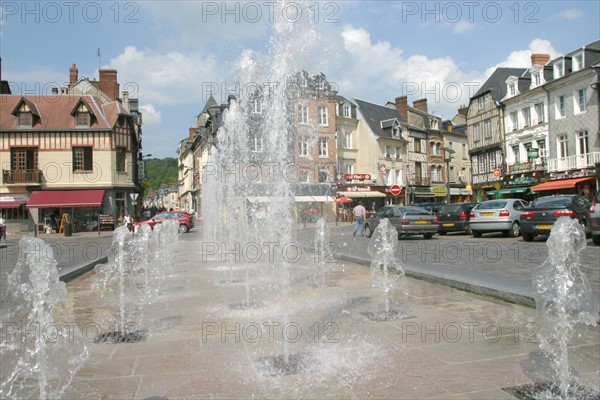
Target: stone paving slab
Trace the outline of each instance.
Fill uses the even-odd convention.
[[[325,285],[317,284],[310,277],[315,267],[309,258],[290,265],[292,286],[286,303],[280,292],[281,276],[274,273],[274,268],[249,265],[249,289],[254,306],[243,311],[231,306],[246,300],[245,265],[222,265],[215,261],[203,262],[198,246],[179,242],[174,265],[166,274],[158,301],[147,307],[143,319],[135,322],[148,331],[148,340],[138,343],[92,344],[91,357],[74,379],[63,398],[150,399],[202,398],[221,399],[275,398],[348,399],[509,399],[513,397],[501,389],[553,377],[547,366],[547,360],[538,348],[534,309],[468,293],[434,283],[406,278],[406,292],[396,291],[392,309],[402,309],[410,318],[381,322],[370,321],[363,313],[382,311],[383,305],[380,290],[372,285],[369,268],[349,262],[337,262],[330,265]],[[599,358],[600,327],[580,327],[571,343],[571,365],[584,385],[600,390]],[[117,311],[100,300],[100,294],[90,286],[96,276],[92,273],[68,283],[68,308],[80,325],[107,320]],[[295,375],[271,376],[259,363],[266,357],[282,357],[287,342],[287,352],[306,361],[304,371]]]

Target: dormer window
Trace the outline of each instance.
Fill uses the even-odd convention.
[[[437,130],[438,128],[438,120],[436,119],[431,119],[430,122],[431,129],[433,129]]]
[[[27,111],[22,111],[18,113],[18,127],[27,128],[31,128],[32,126],[33,117],[31,112]]]
[[[79,127],[89,127],[91,122],[90,113],[88,109],[82,101],[77,108],[76,113],[75,111],[76,122],[76,126]]]
[[[541,83],[541,77],[539,72],[533,75],[533,81],[535,86],[539,86]]]
[[[511,97],[516,95],[516,87],[514,83],[510,83],[512,84],[509,84],[509,92]]]
[[[553,69],[554,73],[554,79],[556,79],[560,78],[564,76],[564,61],[562,60],[554,62],[554,67]]]
[[[343,111],[343,117],[350,118],[351,116],[351,109],[349,105],[343,105],[342,109]]]
[[[393,127],[392,130],[392,137],[396,139],[399,139],[400,137],[400,128],[398,127]]]
[[[573,57],[573,64],[572,66],[573,72],[581,70],[584,68],[584,53],[580,52]]]

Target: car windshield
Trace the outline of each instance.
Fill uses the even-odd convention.
[[[535,200],[532,204],[533,207],[564,207],[569,206],[572,202],[572,197],[546,197],[544,198],[539,198]]]
[[[445,206],[440,209],[440,213],[442,214],[447,213],[458,213],[462,211],[462,206],[460,205],[448,205],[450,206]]]
[[[409,215],[431,215],[431,213],[427,210],[422,208],[416,207],[406,207],[401,210],[406,214]]]
[[[508,201],[489,201],[487,202],[481,203],[478,207],[479,210],[486,209],[498,209],[503,208],[507,205]]]

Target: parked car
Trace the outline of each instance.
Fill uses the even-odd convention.
[[[437,215],[439,226],[438,232],[440,235],[444,235],[448,232],[454,232],[463,231],[470,235],[472,234],[470,226],[470,215],[471,211],[478,203],[458,203],[456,204],[448,204],[440,209]]]
[[[385,206],[377,211],[374,215],[368,218],[365,222],[365,233],[367,237],[371,237],[374,231],[383,218],[388,218],[391,224],[397,229],[399,238],[405,237],[409,235],[423,235],[425,239],[431,239],[438,230],[438,222],[434,214],[423,208],[410,206]]]
[[[179,233],[185,233],[194,227],[194,218],[188,213],[179,211],[175,212],[171,211],[172,212],[164,212],[156,214],[155,216],[145,221],[142,221],[135,224],[135,229],[142,225],[148,224],[153,229],[156,224],[159,224],[167,220],[175,219],[179,220]]]
[[[430,212],[437,215],[439,211],[442,207],[446,206],[446,203],[440,202],[430,202],[426,203],[417,203],[411,204],[411,206],[423,208]]]
[[[600,245],[600,190],[594,198],[590,208],[590,227],[593,243],[596,245]]]
[[[524,211],[521,215],[521,227],[524,241],[532,241],[536,235],[549,235],[555,221],[561,216],[565,216],[577,219],[584,228],[584,232],[588,233],[588,221],[590,221],[590,211],[591,203],[584,197],[580,195],[553,195],[541,197],[533,201]]]
[[[505,236],[516,237],[520,235],[520,222],[519,218],[521,213],[529,203],[520,199],[498,199],[496,200],[490,200],[480,203],[473,208],[470,215],[470,226],[473,237],[481,237],[483,233],[502,231]]]

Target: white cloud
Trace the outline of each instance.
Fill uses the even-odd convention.
[[[144,104],[139,107],[142,114],[142,119],[144,126],[160,124],[162,119],[161,111],[155,109],[155,107],[151,104]]]
[[[584,17],[584,14],[581,10],[573,8],[569,8],[571,9],[566,9],[559,13],[549,18],[554,21],[559,20],[571,20],[578,19]]]
[[[121,88],[129,90],[132,98],[136,97],[147,104],[165,105],[184,104],[194,102],[203,103],[204,99],[203,94],[207,87],[216,85],[220,86],[228,73],[218,61],[213,56],[200,53],[184,54],[178,51],[160,52],[153,50],[142,50],[132,46],[127,46],[122,53],[110,61],[109,67],[118,70]]]
[[[538,38],[531,40],[527,50],[519,50],[511,52],[505,60],[487,69],[484,76],[489,77],[497,67],[507,67],[526,68],[531,66],[531,55],[535,53],[540,54],[549,54],[551,60],[561,55],[558,51],[555,50],[550,41]]]
[[[475,23],[470,22],[466,20],[462,20],[453,24],[452,32],[455,33],[460,34],[470,32],[474,29],[475,25]]]
[[[462,71],[451,57],[430,58],[426,56],[416,54],[405,58],[403,50],[386,41],[372,42],[369,33],[363,29],[346,26],[342,33],[345,49],[349,56],[348,67],[344,69],[344,76],[339,80],[342,94],[382,104],[386,100],[393,101],[395,97],[405,95],[409,96],[409,102],[424,97],[428,98],[429,111],[448,118],[452,117],[460,105],[468,103],[469,97],[474,94],[483,78],[482,73]],[[374,95],[386,97],[374,100]]]

